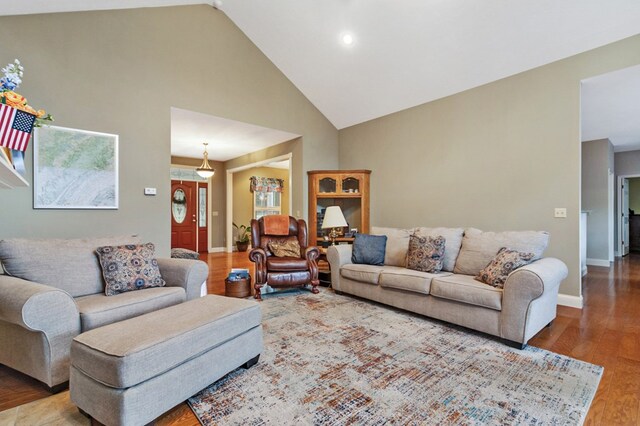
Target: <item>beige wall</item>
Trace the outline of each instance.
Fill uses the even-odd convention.
[[[582,179],[581,183],[582,193],[582,211],[588,211],[587,222],[587,259],[609,261],[609,250],[614,241],[609,241],[609,226],[613,226],[613,215],[609,210],[609,197],[613,195],[614,187],[609,188],[609,170],[613,171],[614,165],[614,155],[613,146],[608,138],[594,141],[587,141],[582,143]]]
[[[371,168],[371,224],[379,226],[473,226],[488,230],[511,230],[536,229],[550,231],[551,239],[546,255],[562,259],[569,266],[569,276],[561,285],[560,292],[572,296],[581,295],[579,248],[580,176],[580,80],[640,63],[640,35],[619,42],[448,97],[345,129],[340,131],[340,167],[346,169]],[[554,207],[567,207],[568,219],[554,219]]]
[[[211,203],[210,207],[208,220],[210,237],[210,248],[217,248],[224,247],[226,207],[225,164],[221,162],[209,160],[211,167],[215,169],[215,174],[209,181],[209,187]],[[202,163],[202,159],[196,159],[192,158],[171,156],[171,164],[185,166],[194,168],[199,167]]]
[[[92,211],[32,210],[32,189],[1,190],[2,203],[12,207],[0,209],[0,237],[86,237],[118,234],[139,233],[143,239],[155,242],[160,255],[168,255],[170,242],[170,214],[167,203],[170,187],[170,110],[171,106],[300,134],[296,176],[306,186],[303,170],[336,167],[338,163],[337,131],[330,123],[224,14],[206,5],[191,6],[0,17],[0,39],[5,40],[0,51],[0,65],[19,57],[25,67],[24,83],[20,91],[33,105],[51,112],[60,126],[118,134],[120,138],[120,209],[113,211]],[[306,190],[293,193],[294,205],[306,215]],[[150,198],[143,195],[143,187],[157,187],[158,195]],[[32,173],[31,148],[26,157],[28,181]]]
[[[233,222],[239,225],[243,225],[250,226],[250,222],[253,216],[253,194],[249,188],[249,180],[251,176],[274,178],[284,179],[284,189],[281,195],[282,209],[282,214],[286,215],[290,215],[289,202],[289,170],[269,167],[256,167],[233,173]]]

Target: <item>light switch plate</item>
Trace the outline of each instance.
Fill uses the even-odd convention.
[[[554,213],[554,217],[557,218],[566,218],[567,216],[567,212],[566,208],[555,208]]]
[[[155,196],[157,193],[157,189],[155,188],[146,187],[145,189],[144,187],[144,194],[148,196]]]

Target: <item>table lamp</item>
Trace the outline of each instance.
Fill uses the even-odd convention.
[[[338,235],[337,228],[349,226],[348,225],[345,218],[339,206],[329,206],[325,211],[325,212],[321,228],[324,229],[331,229],[329,236],[330,236],[333,245],[335,245],[335,240]]]

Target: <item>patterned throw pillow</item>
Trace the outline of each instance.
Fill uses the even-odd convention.
[[[498,252],[492,261],[482,270],[478,274],[475,279],[481,282],[488,284],[497,288],[503,288],[509,274],[515,270],[530,263],[535,257],[535,253],[525,253],[503,247]]]
[[[437,237],[412,235],[409,241],[409,246],[407,256],[407,268],[424,272],[437,273],[441,271],[443,266],[446,239],[442,236]]]
[[[268,244],[269,250],[277,257],[300,257],[300,246],[298,241],[294,239],[279,241],[270,241]]]
[[[155,246],[151,243],[136,245],[109,246],[99,247],[96,251],[98,255],[106,285],[104,293],[108,296],[115,295],[120,293],[152,287],[162,287],[166,284],[161,275],[155,255]]]
[[[199,253],[188,249],[180,248],[172,248],[171,251],[171,258],[190,259],[195,260],[199,260]]]

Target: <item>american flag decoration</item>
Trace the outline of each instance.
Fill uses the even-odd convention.
[[[36,116],[25,112],[4,104],[0,104],[0,145],[11,149],[24,152],[27,148],[33,128]]]

